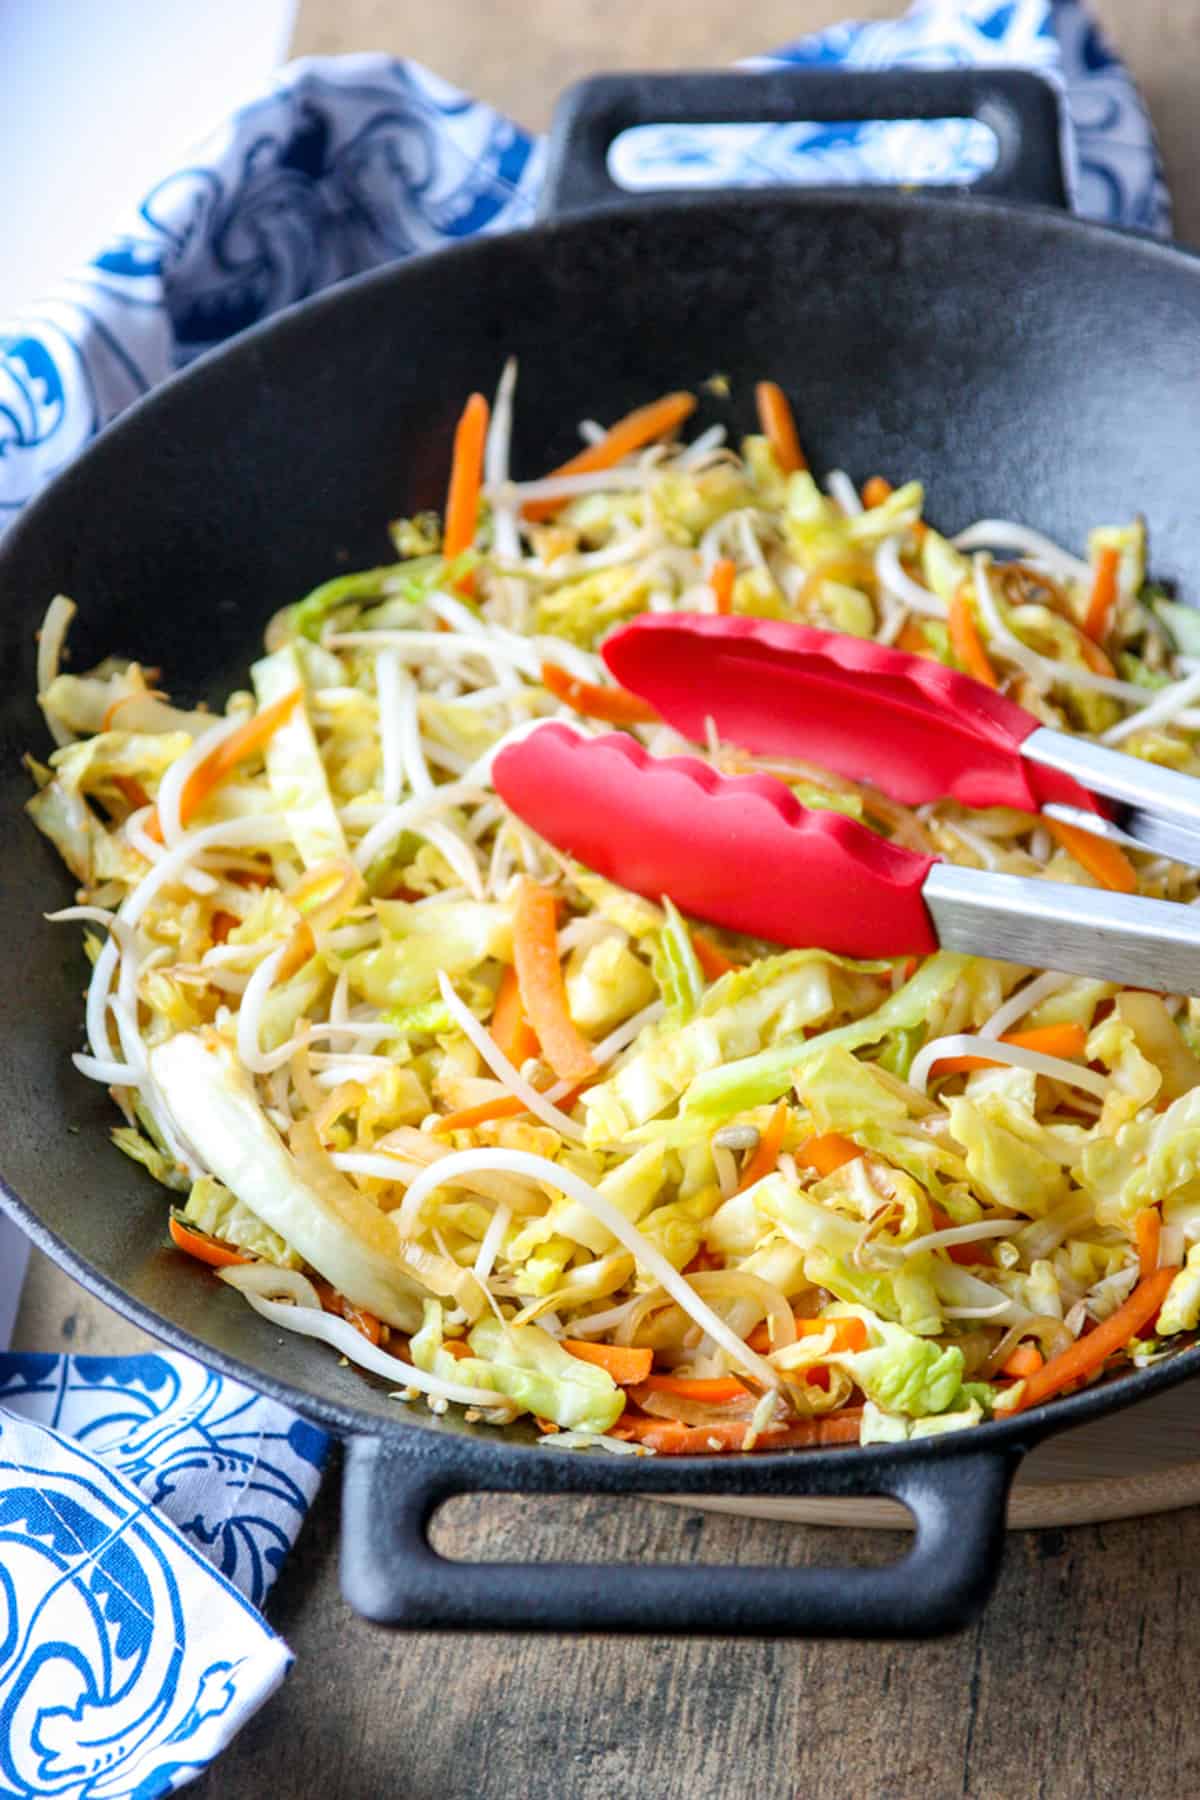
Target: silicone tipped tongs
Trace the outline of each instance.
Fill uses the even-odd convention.
[[[1174,992],[1200,992],[1200,910],[1170,902],[956,866],[890,842],[841,813],[803,808],[783,783],[767,775],[723,776],[694,756],[653,758],[627,733],[585,736],[565,724],[548,722],[503,749],[492,766],[495,788],[509,807],[547,840],[609,878],[652,899],[667,895],[685,912],[762,939],[862,956],[920,954],[942,947]],[[607,639],[602,655],[613,676],[688,738],[702,742],[710,719],[721,739],[751,751],[803,759],[873,785],[910,807],[948,796],[974,807],[1003,806],[1050,815],[1200,867],[1200,781],[1053,730],[995,691],[939,664],[868,641],[786,623],[713,615],[645,614]]]

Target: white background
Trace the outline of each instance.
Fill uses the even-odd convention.
[[[90,255],[150,187],[235,105],[259,90],[287,52],[296,0],[0,0],[0,317],[42,292],[58,273]]]

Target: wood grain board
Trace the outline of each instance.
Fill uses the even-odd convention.
[[[338,1592],[339,1487],[333,1470],[275,1590],[268,1615],[297,1653],[291,1677],[191,1793],[204,1800],[270,1795],[273,1800],[515,1800],[791,1800],[821,1790],[873,1800],[1188,1800],[1200,1792],[1200,1739],[1194,1695],[1200,1643],[1200,1408],[1194,1384],[1045,1446],[1027,1463],[1013,1505],[1014,1531],[988,1612],[969,1632],[944,1642],[900,1645],[592,1638],[527,1638],[429,1633],[401,1639],[350,1616]],[[296,53],[378,50],[415,57],[533,127],[546,126],[556,92],[598,68],[722,65],[846,16],[885,17],[900,9],[882,0],[435,0],[300,0]],[[438,1518],[437,1545],[448,1556],[574,1560],[629,1561],[738,1562],[788,1567],[885,1561],[898,1547],[872,1501],[831,1533],[827,1515],[792,1502],[787,1518],[735,1517],[635,1500],[544,1500],[484,1495],[452,1503]],[[1136,73],[1162,137],[1181,238],[1200,243],[1200,0],[1094,0],[1094,7]],[[107,1352],[154,1346],[36,1255],[16,1331],[19,1347]]]

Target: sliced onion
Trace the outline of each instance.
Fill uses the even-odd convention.
[[[954,547],[962,552],[985,550],[1006,550],[1020,556],[1037,558],[1047,564],[1053,572],[1070,580],[1089,584],[1092,578],[1092,571],[1089,564],[1065,550],[1043,534],[1029,527],[1010,521],[983,518],[966,528],[951,540]]]
[[[1063,1321],[1046,1315],[1035,1315],[1022,1322],[1009,1327],[978,1371],[980,1379],[989,1380],[1001,1372],[1005,1362],[1023,1339],[1035,1337],[1048,1361],[1070,1346],[1074,1340],[1072,1334]]]
[[[242,1265],[230,1266],[222,1271],[222,1277],[229,1285],[246,1294],[252,1293],[263,1299],[290,1303],[297,1306],[323,1311],[318,1293],[311,1280],[298,1270],[279,1267],[266,1261],[256,1261]]]
[[[72,601],[60,594],[55,596],[48,605],[38,635],[36,670],[37,697],[41,702],[59,673],[59,666],[67,632],[77,609]],[[74,741],[76,735],[47,713],[46,723],[56,744],[61,747]]]
[[[767,1321],[773,1352],[797,1341],[793,1311],[786,1298],[776,1287],[749,1271],[729,1269],[697,1272],[687,1278],[695,1292],[708,1299],[727,1298],[741,1304],[743,1316],[730,1323],[733,1329],[743,1326],[747,1334],[760,1319]],[[612,1333],[616,1343],[635,1344],[639,1329],[651,1313],[669,1304],[674,1297],[662,1285],[645,1293]]]

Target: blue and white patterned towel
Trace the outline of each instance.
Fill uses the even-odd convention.
[[[290,1655],[257,1610],[314,1494],[328,1445],[323,1435],[273,1403],[176,1355],[106,1359],[0,1355],[0,1800],[147,1800],[182,1784],[210,1760],[283,1677]],[[531,221],[543,170],[542,143],[411,62],[361,56],[297,63],[148,194],[122,234],[0,334],[0,523],[16,512],[125,406],[192,358],[283,307],[351,274],[480,232],[505,230]],[[880,65],[1025,64],[1061,82],[1069,106],[1072,196],[1077,210],[1105,221],[1166,233],[1168,202],[1149,120],[1134,86],[1077,0],[919,0],[900,21],[838,27],[778,52],[775,62]],[[983,164],[977,128],[946,123],[646,130],[619,148],[613,167],[628,186],[847,181],[969,181]]]

